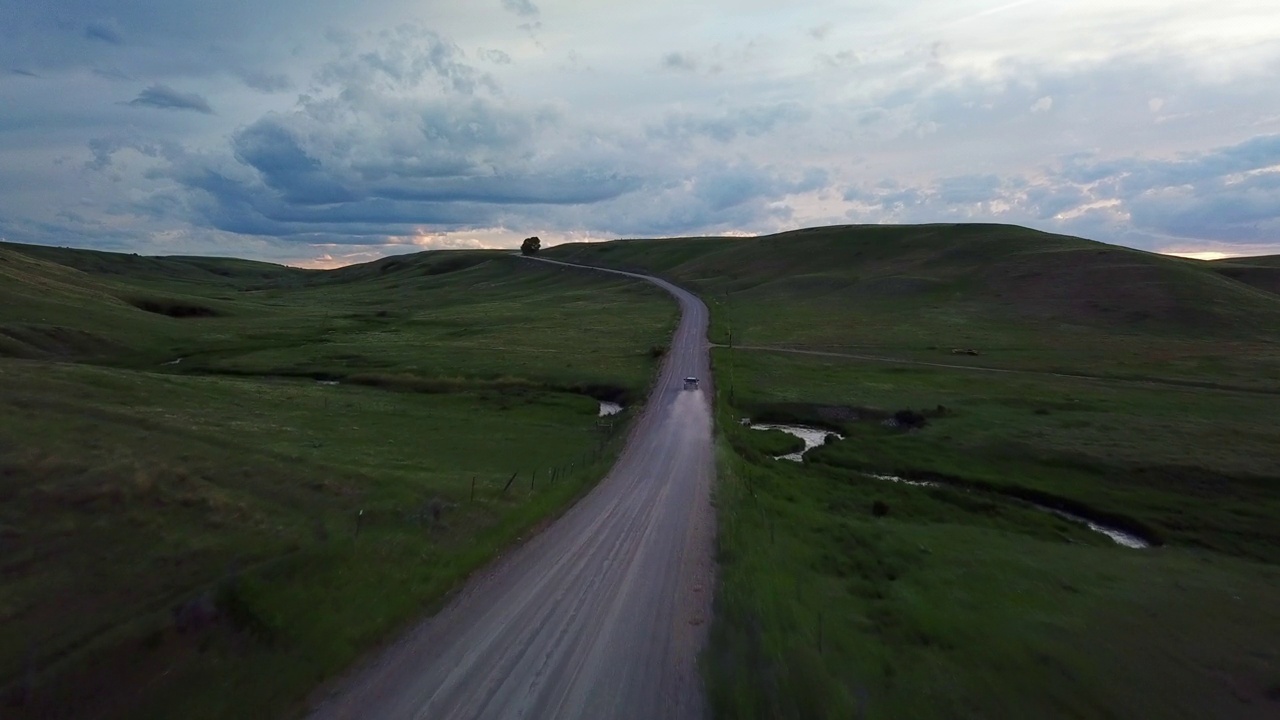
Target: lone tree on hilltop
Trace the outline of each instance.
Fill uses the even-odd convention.
[[[540,250],[541,244],[540,239],[536,236],[525,239],[521,246],[521,252],[525,255],[535,255]]]

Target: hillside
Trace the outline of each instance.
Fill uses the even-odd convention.
[[[699,290],[714,307],[716,340],[744,345],[883,353],[920,360],[957,361],[952,349],[977,350],[982,360],[958,359],[1000,367],[1054,370],[1093,364],[1100,373],[1197,377],[1211,373],[1220,381],[1223,362],[1242,380],[1280,369],[1274,346],[1280,339],[1280,296],[1224,275],[1214,263],[1170,257],[1007,225],[927,225],[923,226],[844,226],[810,229],[752,238],[690,238],[565,245],[547,251],[551,258],[652,271]]]
[[[717,600],[707,664],[708,694],[717,718],[884,717],[1268,717],[1276,696],[1276,639],[1280,637],[1280,501],[1274,428],[1280,418],[1280,298],[1259,285],[1267,260],[1245,266],[1171,258],[1012,226],[824,227],[758,238],[682,238],[554,247],[548,257],[655,272],[699,291],[712,310],[720,458],[716,496],[719,558]],[[775,423],[822,430],[825,439],[795,463],[776,456],[791,449]],[[1159,547],[1129,549],[1090,529],[1110,524],[1137,532]],[[1102,525],[1086,526],[1043,509],[1069,510]]]
[[[501,252],[446,251],[400,256],[331,271],[307,271],[248,261],[201,258],[148,258],[121,254],[0,244],[0,357],[67,360],[136,368],[157,368],[182,358],[166,371],[332,378],[394,374],[436,379],[468,378],[557,384],[643,387],[649,360],[637,354],[620,361],[621,373],[612,371],[610,362],[574,371],[574,358],[582,355],[574,339],[545,332],[566,318],[588,311],[628,316],[632,301],[661,302],[661,293],[623,280],[609,280],[536,266]],[[601,344],[586,355],[616,355],[616,346],[628,344],[611,322],[591,326]],[[502,353],[537,347],[539,356],[567,358],[558,362],[511,364]]]
[[[0,641],[0,701],[4,718],[280,716],[318,683],[411,618],[547,515],[557,513],[605,474],[628,414],[603,424],[598,399],[633,404],[647,387],[677,312],[669,297],[649,284],[526,261],[499,251],[421,253],[323,273],[221,258],[161,258],[0,244]]]
[[[1218,273],[1237,281],[1242,282],[1274,294],[1280,295],[1280,256],[1261,256],[1257,257],[1235,258],[1215,261],[1211,264]]]

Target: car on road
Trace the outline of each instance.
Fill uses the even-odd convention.
[[[699,385],[699,381],[697,377],[689,376],[684,379],[684,389],[691,390],[698,389]]]

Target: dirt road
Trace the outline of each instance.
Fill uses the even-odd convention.
[[[696,661],[710,618],[714,570],[712,552],[714,524],[709,495],[713,473],[706,307],[695,296],[660,280],[647,278],[675,295],[683,312],[659,377],[615,467],[596,488],[548,528],[471,579],[443,611],[422,623],[343,682],[311,712],[315,720],[355,719],[538,718],[700,718],[706,713]],[[703,377],[702,390],[683,390],[684,376]]]

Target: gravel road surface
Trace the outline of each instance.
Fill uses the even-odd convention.
[[[490,718],[679,719],[704,717],[705,701],[696,664],[710,618],[714,578],[713,550],[714,518],[709,500],[713,469],[706,306],[693,295],[662,280],[620,272],[653,282],[677,297],[682,315],[658,379],[618,461],[604,480],[557,521],[471,578],[442,612],[422,622],[389,647],[353,671],[312,707],[314,720]],[[683,390],[684,376],[701,377],[701,390]],[[565,268],[564,272],[606,271]]]

